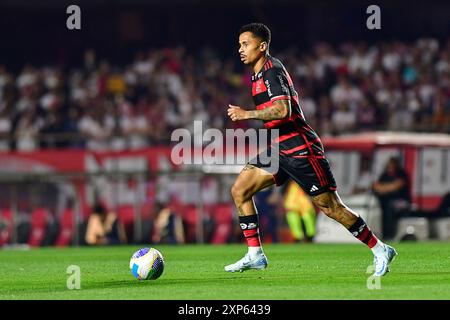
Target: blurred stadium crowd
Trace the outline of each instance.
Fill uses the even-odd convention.
[[[99,150],[124,150],[169,143],[172,129],[183,127],[193,130],[193,120],[202,120],[204,130],[210,127],[221,129],[262,125],[258,121],[231,123],[225,112],[229,103],[253,108],[250,92],[250,69],[243,71],[237,58],[237,49],[225,58],[212,49],[203,49],[193,55],[182,47],[139,51],[128,65],[115,66],[97,57],[93,50],[86,51],[83,65],[77,68],[38,67],[27,64],[17,75],[0,64],[0,150],[35,150],[41,148],[85,148]],[[301,98],[301,105],[308,121],[322,136],[374,130],[429,132],[450,132],[450,39],[444,43],[432,38],[422,38],[413,43],[397,42],[382,42],[376,45],[347,42],[335,47],[327,43],[319,43],[306,52],[299,52],[294,48],[280,52],[273,51],[273,55],[281,59],[292,76]]]

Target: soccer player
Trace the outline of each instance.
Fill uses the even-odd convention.
[[[299,184],[311,197],[313,203],[329,217],[337,221],[347,228],[355,237],[367,245],[374,253],[375,276],[384,276],[389,270],[389,264],[397,254],[394,248],[384,243],[375,236],[362,218],[343,203],[336,191],[336,184],[319,137],[307,123],[300,107],[299,96],[295,90],[290,76],[281,62],[268,53],[271,40],[271,33],[267,26],[260,23],[252,23],[242,27],[239,31],[239,52],[242,63],[253,68],[252,83],[252,95],[257,110],[253,110],[229,104],[228,114],[232,121],[255,119],[263,120],[266,129],[279,129],[277,141],[271,142],[278,144],[278,155],[271,155],[278,165],[268,167],[258,160],[249,162],[240,173],[231,189],[231,193],[238,211],[240,225],[248,245],[248,251],[242,259],[225,267],[225,271],[232,272],[267,268],[268,261],[262,249],[258,227],[258,217],[252,196],[259,191],[273,184],[280,185],[290,178]],[[277,167],[277,171],[271,169]]]

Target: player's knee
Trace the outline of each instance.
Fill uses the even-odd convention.
[[[248,188],[247,188],[243,185],[238,183],[234,183],[231,189],[231,194],[235,202],[240,203],[245,202],[250,197],[251,199],[251,195],[249,193]]]
[[[237,201],[238,202],[242,201],[243,195],[242,187],[240,187],[236,182],[231,188],[231,194],[235,202]]]

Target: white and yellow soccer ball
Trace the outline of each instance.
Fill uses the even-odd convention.
[[[139,280],[154,280],[160,277],[163,272],[164,268],[164,259],[161,253],[157,250],[153,248],[142,248],[134,253],[130,260],[130,269],[133,275]]]

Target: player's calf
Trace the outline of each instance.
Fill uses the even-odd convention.
[[[343,203],[339,197],[336,192],[326,192],[312,197],[313,203],[324,213],[329,217],[344,225],[347,229],[351,227],[356,221],[358,217],[358,214],[354,213],[347,207]]]
[[[367,245],[372,251],[375,257],[374,261],[376,269],[375,274],[379,276],[386,274],[389,270],[389,264],[397,254],[394,248],[388,246],[376,237],[367,224],[358,214],[354,212],[342,203],[342,202],[336,192],[329,192],[313,197],[313,203],[317,206],[329,217],[339,222],[346,227],[351,234],[359,240]]]

